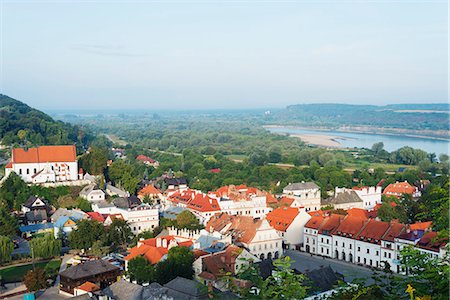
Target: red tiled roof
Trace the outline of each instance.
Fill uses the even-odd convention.
[[[287,229],[291,224],[299,213],[298,208],[288,207],[283,206],[275,209],[267,214],[266,218],[270,225],[275,229],[279,231],[286,231]]]
[[[188,204],[188,208],[201,212],[220,211],[220,208],[218,203],[217,200],[206,195],[201,194],[197,194]]]
[[[58,146],[41,146],[34,148],[30,148],[26,150],[23,148],[14,148],[12,151],[12,163],[33,163],[56,162],[72,162],[76,161],[76,149],[74,145],[60,145]]]
[[[144,155],[139,155],[135,158],[138,160],[144,162],[155,163],[156,161]]]
[[[234,266],[236,262],[237,257],[239,256],[242,251],[242,249],[234,245],[230,245],[225,251],[207,256],[202,259],[203,263],[203,271],[212,274],[214,277],[214,279],[225,275],[229,272],[234,275]],[[208,277],[213,277],[209,275]]]
[[[363,219],[368,219],[368,211],[363,209],[357,208],[352,208],[346,211],[349,216],[356,217]]]
[[[374,219],[370,219],[365,225],[355,238],[355,239],[367,242],[376,243],[381,244],[381,240],[382,238],[390,227],[390,224],[386,222],[378,221]]]
[[[255,195],[260,196],[264,195],[264,193],[258,189],[253,187],[249,187],[245,185],[239,185],[237,186],[231,185],[228,186],[224,186],[220,188],[213,192],[211,193],[214,194],[218,197],[225,197],[235,201],[239,201],[248,199],[250,196]]]
[[[12,168],[12,162],[10,162],[6,164],[5,168]]]
[[[235,237],[236,241],[240,242],[247,243],[251,242],[262,223],[262,220],[258,219],[254,219],[248,216],[233,216],[225,213],[216,214],[211,217],[206,226],[207,230],[211,228],[215,231],[221,232],[228,225],[227,231],[231,233]]]
[[[393,242],[394,242],[395,238],[399,236],[405,228],[405,225],[401,223],[395,222],[391,222],[390,228],[388,230],[382,238],[382,240]]]
[[[333,232],[333,234],[341,236],[344,236],[353,237],[360,232],[360,231],[363,227],[366,221],[366,220],[359,217],[357,217],[348,215]]]
[[[412,224],[409,225],[411,231],[412,230],[425,230],[430,229],[432,225],[432,221],[427,221],[429,222],[419,222]]]
[[[416,190],[416,187],[415,187],[411,185],[407,182],[398,182],[390,184],[384,189],[383,194],[388,195],[395,195],[399,196],[403,194],[408,194],[412,195]]]
[[[424,249],[432,251],[439,252],[440,248],[444,246],[448,243],[449,237],[437,238],[438,234],[437,232],[426,232],[422,237],[417,244],[417,246],[423,249]]]
[[[331,214],[328,218],[327,216],[319,229],[319,233],[322,234],[328,234],[338,227],[344,218],[344,216],[343,215],[335,214]]]
[[[271,194],[267,192],[266,193],[266,204],[275,204],[279,202],[277,200],[276,197]]]
[[[210,172],[211,173],[220,173],[221,171],[221,169],[219,168],[213,168],[215,169],[211,169]]]
[[[320,226],[321,226],[325,219],[323,216],[315,216],[311,218],[305,225],[306,228],[315,229],[317,229],[318,230]]]
[[[92,292],[100,290],[100,287],[97,285],[89,281],[87,281],[81,285],[77,287],[77,289],[82,290],[88,292]]]
[[[151,185],[147,185],[147,186],[141,189],[138,193],[138,195],[142,196],[149,195],[156,195],[161,193],[158,189]]]
[[[286,206],[291,206],[292,204],[295,200],[295,199],[288,197],[285,196],[281,198],[279,202],[281,204],[279,205]]]
[[[101,214],[97,212],[88,212],[86,213],[90,219],[97,221],[101,223],[103,223],[105,220],[104,216]]]

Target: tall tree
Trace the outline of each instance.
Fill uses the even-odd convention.
[[[13,237],[17,234],[18,230],[18,226],[17,221],[11,214],[6,206],[0,203],[0,235],[4,236]]]
[[[130,243],[134,236],[128,224],[125,220],[115,218],[112,222],[107,231],[107,239],[110,244],[113,244],[117,246],[120,245],[124,245]]]
[[[60,256],[61,254],[62,243],[60,239],[55,239],[53,234],[49,233],[41,237],[36,237],[32,239],[29,243],[30,249],[32,249],[35,258],[50,258],[56,256]]]
[[[77,229],[76,229],[70,233],[68,238],[71,247],[75,249],[87,249],[91,248],[94,242],[100,240],[104,240],[106,233],[104,226],[100,223],[96,221],[92,220],[82,220],[77,223]]]
[[[0,236],[0,264],[3,263],[7,262],[11,260],[11,255],[14,249],[14,245],[10,238],[6,236]]]
[[[43,289],[47,287],[46,279],[46,275],[43,268],[36,268],[33,270],[29,270],[25,275],[23,279],[23,281],[28,290],[28,291],[32,292],[37,291]]]

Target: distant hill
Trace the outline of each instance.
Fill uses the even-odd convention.
[[[1,144],[6,145],[16,144],[39,145],[73,144],[76,143],[79,147],[85,145],[88,141],[89,137],[80,127],[71,125],[60,121],[56,121],[46,114],[29,106],[24,103],[2,94],[0,94],[0,138]]]
[[[383,106],[367,105],[331,104],[299,104],[286,107],[286,109],[275,112],[270,118],[270,122],[274,123],[304,126],[317,126],[330,127],[353,126],[366,126],[418,130],[449,130],[449,104],[396,104]]]

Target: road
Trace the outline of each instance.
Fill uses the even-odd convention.
[[[319,268],[322,266],[330,266],[334,271],[339,273],[343,275],[346,282],[350,282],[356,279],[367,279],[366,284],[370,285],[374,283],[374,280],[370,277],[373,275],[373,271],[370,269],[349,263],[333,259],[318,257],[320,256],[312,256],[306,253],[293,250],[286,250],[284,254],[294,260],[292,264],[292,268],[296,268],[298,271],[303,272],[307,270],[311,270]]]

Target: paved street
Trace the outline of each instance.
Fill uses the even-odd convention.
[[[28,255],[30,254],[30,250],[28,241],[20,237],[17,237],[18,242],[19,240],[18,247],[19,248],[14,249],[12,253],[12,255]]]
[[[295,261],[291,266],[302,272],[319,268],[322,266],[330,266],[334,271],[343,274],[345,282],[350,282],[355,279],[359,278],[366,279],[368,284],[374,283],[374,281],[371,277],[374,272],[370,269],[345,262],[328,258],[324,259],[318,256],[312,256],[306,253],[293,250],[286,250],[284,255],[292,257],[290,258]]]

